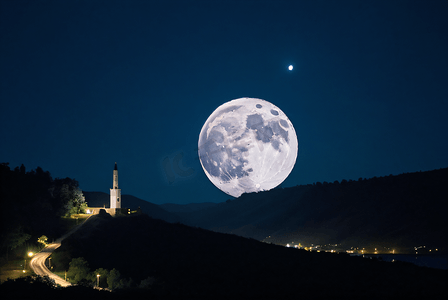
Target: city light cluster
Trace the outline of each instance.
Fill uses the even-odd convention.
[[[345,247],[341,244],[332,244],[316,245],[312,244],[308,245],[302,245],[302,243],[290,242],[291,243],[279,244],[289,248],[302,249],[308,251],[322,252],[331,253],[344,253],[356,255],[373,254],[412,254],[429,254],[434,253],[439,251],[439,248],[430,249],[425,246],[421,246],[413,247],[414,252],[412,252],[412,248],[406,249],[400,249],[389,247]],[[271,236],[265,238],[271,238]]]

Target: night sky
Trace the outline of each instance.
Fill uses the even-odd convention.
[[[282,186],[286,187],[317,182],[375,177],[448,167],[448,0],[420,1],[259,1],[36,1],[0,0],[0,162],[9,162],[11,168],[24,164],[28,171],[39,166],[56,177],[71,177],[79,181],[81,190],[110,192],[114,163],[118,162],[119,184],[123,194],[130,194],[154,203],[220,202],[232,198],[215,187],[204,174],[197,155],[199,133],[208,116],[221,104],[236,98],[253,97],[269,101],[284,111],[294,125],[299,141],[299,153],[295,167]],[[180,169],[193,172],[169,178],[166,167],[173,169],[173,160],[181,156]],[[294,65],[293,71],[287,70],[290,64]]]

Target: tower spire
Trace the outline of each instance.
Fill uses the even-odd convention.
[[[117,163],[115,163],[115,165],[113,173],[113,189],[118,189],[118,176]]]
[[[110,208],[121,208],[121,191],[118,186],[118,173],[117,164],[115,161],[115,166],[113,172],[113,186],[111,190],[110,188]]]

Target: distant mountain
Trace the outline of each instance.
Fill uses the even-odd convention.
[[[325,182],[249,194],[244,194],[239,198],[195,211],[177,213],[186,224],[225,233],[231,233],[260,240],[282,243],[298,242],[319,244],[342,243],[349,245],[380,245],[406,248],[421,245],[434,245],[440,248],[447,246],[447,234],[448,222],[446,216],[448,209],[448,168],[433,171],[410,173],[394,176],[366,179],[361,178],[357,181]]]
[[[122,203],[123,207],[129,208],[132,210],[136,210],[139,206],[143,212],[148,215],[154,218],[164,220],[170,222],[176,222],[180,221],[180,217],[172,213],[165,210],[158,205],[152,203],[138,198],[131,195],[122,195]],[[88,206],[93,207],[102,207],[109,208],[110,204],[110,195],[106,193],[100,192],[83,192]]]
[[[52,263],[56,269],[67,270],[71,258],[82,257],[86,259],[91,270],[102,268],[110,270],[117,269],[125,280],[132,278],[133,286],[139,286],[141,282],[152,282],[150,288],[119,291],[110,295],[129,299],[281,299],[297,295],[309,299],[377,299],[418,298],[442,299],[446,293],[446,279],[447,271],[418,267],[410,264],[381,262],[360,257],[351,257],[345,254],[316,253],[264,243],[255,240],[167,222],[150,218],[144,214],[118,218],[114,218],[107,214],[100,214],[87,219],[82,227],[62,242],[62,246],[55,251]]]
[[[176,213],[192,212],[206,208],[212,207],[218,205],[218,203],[208,202],[204,202],[206,203],[198,203],[180,204],[168,203],[159,205],[160,207],[169,212]]]
[[[102,207],[109,208],[110,206],[110,195],[106,193],[102,192],[89,192],[83,191],[83,195],[85,196],[85,199],[89,207]]]

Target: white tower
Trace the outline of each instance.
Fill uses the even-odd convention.
[[[117,164],[115,161],[115,165],[113,173],[113,187],[114,188],[110,189],[110,208],[121,208],[121,189],[118,188],[118,175]]]

